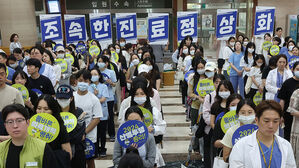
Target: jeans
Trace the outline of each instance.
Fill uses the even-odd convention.
[[[242,76],[230,76],[230,80],[233,86],[235,93],[238,93],[238,89],[239,87],[240,94],[244,99],[244,78],[243,80]]]

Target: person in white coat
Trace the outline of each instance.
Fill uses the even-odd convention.
[[[292,72],[288,69],[287,68],[288,64],[287,57],[283,54],[277,56],[276,61],[277,68],[274,69],[270,71],[266,79],[266,84],[265,86],[267,91],[265,97],[266,100],[275,100],[276,102],[280,102],[280,99],[277,98],[278,93],[284,81],[292,77],[294,77],[293,76]]]
[[[266,168],[270,167],[281,168],[296,168],[295,160],[292,148],[290,143],[286,140],[274,134],[278,128],[283,112],[279,104],[273,100],[267,100],[261,102],[256,109],[256,116],[255,120],[258,126],[258,130],[254,132],[250,135],[239,140],[234,146],[231,153],[229,158],[229,162],[230,168]]]

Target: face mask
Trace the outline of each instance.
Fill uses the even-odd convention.
[[[69,106],[70,102],[70,99],[57,99],[57,101],[62,108],[67,108],[65,107]]]
[[[254,51],[254,49],[248,48],[248,52],[251,53],[255,52]]]
[[[141,60],[142,55],[140,52],[138,55],[138,56]]]
[[[295,77],[299,79],[299,71],[295,71],[294,73]]]
[[[263,64],[264,63],[257,63],[256,62],[257,66],[261,67]]]
[[[99,76],[97,74],[96,76],[92,76],[91,80],[92,82],[96,82],[99,81]]]
[[[205,72],[205,75],[208,77],[206,78],[210,78],[214,76],[214,72]]]
[[[27,56],[26,55],[24,59],[26,60],[29,60],[30,58],[30,56],[28,55]]]
[[[106,64],[102,62],[98,62],[97,64],[100,69],[105,68]]]
[[[230,111],[235,111],[237,108],[237,106],[232,106],[231,108],[230,106]]]
[[[75,91],[79,90],[78,89],[78,86],[71,86],[71,88]]]
[[[64,58],[64,54],[57,54],[57,58],[61,58],[59,59]]]
[[[14,64],[13,64],[8,65],[12,68],[15,68],[19,65],[16,63]]]
[[[153,67],[154,66],[150,65],[148,67],[150,72],[153,68]]]
[[[190,53],[190,55],[194,55],[195,54],[195,50],[191,50]]]
[[[183,49],[183,52],[185,55],[188,54],[188,49]]]
[[[246,124],[252,124],[255,119],[255,115],[246,116],[240,115],[239,115],[238,119],[241,123]]]
[[[120,53],[120,49],[117,49],[115,50],[118,55]]]
[[[220,92],[218,93],[221,98],[226,99],[230,96],[230,92],[228,91],[224,91],[226,92]]]
[[[230,42],[230,44],[229,42],[230,46],[234,46],[235,44],[235,42]]]
[[[120,42],[120,46],[123,47],[125,46],[125,42]]]
[[[134,101],[139,105],[141,105],[145,103],[146,99],[145,95],[144,97],[134,97]]]
[[[78,82],[78,89],[83,92],[87,90],[89,86],[89,84],[85,82]]]
[[[137,59],[135,59],[132,61],[133,65],[138,65],[139,64],[139,60]]]
[[[288,49],[289,51],[293,51],[292,50],[294,46],[289,46]]]
[[[197,72],[200,76],[201,75],[205,73],[205,70],[203,69],[198,69]]]
[[[244,45],[247,45],[249,43],[247,42],[243,42]]]

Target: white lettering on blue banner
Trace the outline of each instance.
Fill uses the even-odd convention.
[[[177,30],[178,42],[182,41],[186,36],[190,36],[193,38],[193,42],[197,42],[197,27],[198,13],[196,12],[177,12]]]
[[[126,39],[126,42],[136,44],[137,38],[137,32],[136,17],[136,13],[117,13],[115,14],[116,18],[116,28],[118,41],[121,37],[122,38]]]
[[[59,14],[46,14],[44,15],[40,15],[40,25],[41,31],[42,41],[44,41],[48,39],[50,39],[57,42],[62,42],[63,40],[63,36],[61,24],[61,15]]]
[[[148,39],[151,45],[152,44],[163,45],[167,44],[168,40],[169,28],[168,30],[169,16],[167,13],[149,13],[148,22]]]
[[[255,22],[254,31],[254,35],[257,36],[262,36],[267,33],[273,34],[274,25],[275,7],[267,7],[257,6],[256,9]]]
[[[85,41],[87,40],[86,35],[85,17],[85,16],[86,15],[64,15],[65,20],[65,24],[66,40],[67,44],[79,42],[77,41]]]
[[[236,32],[237,14],[237,9],[218,9],[217,12],[217,16],[216,33],[216,37],[219,39],[226,39],[231,36],[235,36]]]

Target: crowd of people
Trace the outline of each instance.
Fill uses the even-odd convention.
[[[114,44],[107,45],[104,49],[97,40],[78,41],[78,44],[60,45],[51,40],[47,40],[27,50],[23,49],[17,34],[12,34],[9,54],[0,49],[0,95],[3,97],[0,102],[0,152],[0,167],[23,167],[27,166],[46,167],[95,167],[95,158],[107,156],[106,140],[114,142],[113,155],[113,161],[114,167],[123,168],[146,168],[161,167],[165,165],[160,149],[166,130],[166,122],[163,115],[159,92],[161,85],[161,73],[163,69],[163,52],[168,49],[168,45],[151,45],[145,40],[139,40],[135,46],[122,38]],[[180,91],[182,95],[182,103],[186,108],[186,121],[191,121],[191,129],[190,136],[195,136],[192,146],[193,151],[198,153],[202,156],[205,168],[214,167],[288,167],[293,168],[299,165],[299,127],[299,96],[299,61],[295,62],[290,60],[299,56],[299,49],[291,37],[282,38],[282,28],[277,28],[273,37],[268,33],[264,35],[264,40],[255,37],[252,41],[242,35],[218,41],[219,56],[216,63],[207,59],[204,55],[203,47],[194,43],[192,37],[188,36],[183,40],[173,54],[172,59],[176,66],[176,77],[180,82]],[[140,146],[133,144],[125,149],[116,138],[116,128],[125,122],[133,120],[144,122],[145,118],[142,108],[148,110],[153,117],[152,122],[147,128],[149,135],[144,145]],[[60,129],[58,137],[54,141],[47,143],[27,134],[31,116],[45,112],[55,117],[59,123]],[[254,124],[258,126],[258,130],[240,140],[236,144],[232,144],[232,136],[237,129],[248,124]],[[221,116],[235,110],[237,117],[237,124],[233,125],[225,132],[221,127]],[[69,112],[75,115],[78,123],[75,129],[68,133],[61,116],[61,112]],[[199,83],[207,79],[212,81],[215,90],[201,97]],[[85,159],[85,139],[89,139],[96,146],[92,157]],[[28,91],[28,99],[23,99],[22,93],[13,87],[14,83],[25,86]],[[99,55],[88,50],[94,46],[100,49]],[[271,52],[271,46],[279,45],[279,53]],[[264,100],[256,103],[255,99],[257,94]],[[264,42],[271,43],[267,48]],[[118,116],[115,124],[114,116]]]

